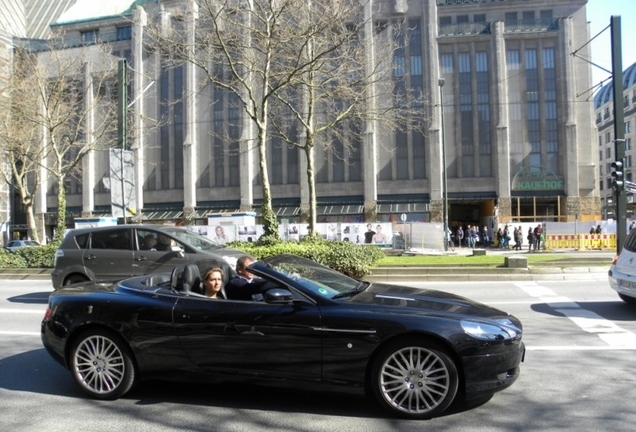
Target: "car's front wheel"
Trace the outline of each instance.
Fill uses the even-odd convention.
[[[444,349],[435,343],[421,339],[415,339],[411,341],[404,341],[391,344],[382,349],[373,365],[371,383],[375,396],[379,403],[394,413],[406,418],[417,419],[429,418],[437,416],[450,406],[457,393],[459,379],[456,365]]]
[[[70,363],[73,377],[83,391],[93,398],[106,400],[115,399],[127,393],[135,383],[137,374],[130,350],[120,337],[111,332],[99,329],[93,329],[82,333],[74,342],[72,346]]]

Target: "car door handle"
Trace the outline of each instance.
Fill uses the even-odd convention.
[[[148,259],[144,256],[138,256],[140,257],[136,257],[135,260],[138,261],[144,261]]]
[[[89,260],[95,259],[98,258],[94,255],[91,254],[87,256],[86,259]]]

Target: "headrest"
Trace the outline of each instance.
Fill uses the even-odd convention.
[[[194,292],[200,294],[201,277],[198,265],[192,264],[187,264],[184,269],[183,274],[183,286],[182,290],[186,292]]]

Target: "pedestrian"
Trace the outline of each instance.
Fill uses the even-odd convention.
[[[501,228],[499,227],[495,235],[498,247],[502,250],[504,246],[503,241],[503,232]]]
[[[508,249],[510,248],[509,243],[511,239],[510,232],[509,234],[509,229],[508,225],[505,225],[503,232],[503,237],[502,237],[504,245],[504,249]]]
[[[536,251],[541,249],[542,228],[541,224],[539,224],[535,227],[534,232],[535,248],[535,252]]]
[[[632,221],[629,227],[629,231],[630,233],[635,226],[636,228],[636,221]]]
[[[463,229],[461,225],[459,225],[459,226],[456,233],[456,237],[460,248],[462,247],[462,242],[464,237],[464,233]]]
[[[490,238],[488,233],[488,229],[487,226],[483,226],[481,233],[483,247],[487,247],[488,246],[490,242]]]
[[[475,248],[479,239],[478,227],[475,225],[473,225],[470,232],[471,240],[472,247]]]
[[[595,234],[601,234],[602,230],[601,231],[601,226],[602,225],[598,224],[595,231]]]
[[[466,244],[469,248],[473,247],[472,240],[473,240],[472,235],[472,229],[471,225],[467,225],[467,228],[465,234],[466,240]]]
[[[514,250],[521,250],[521,241],[522,235],[519,228],[514,227],[513,236],[515,244],[514,246]]]
[[[528,252],[532,252],[533,246],[535,246],[534,231],[530,226],[528,229],[527,239],[529,243],[529,247]]]

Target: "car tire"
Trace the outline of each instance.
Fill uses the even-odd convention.
[[[90,280],[85,276],[78,274],[73,274],[66,279],[64,283],[64,286],[70,285],[76,283],[86,282]]]
[[[108,400],[117,399],[129,391],[136,382],[137,372],[130,349],[121,338],[112,332],[100,329],[91,329],[78,336],[73,343],[70,353],[70,367],[73,377],[81,389],[94,399]]]
[[[628,296],[621,293],[618,293],[619,297],[626,303],[632,305],[636,305],[636,298],[634,297]]]
[[[376,399],[382,407],[401,417],[412,419],[428,419],[439,415],[450,406],[457,394],[459,383],[457,367],[445,349],[438,344],[424,339],[413,339],[389,344],[380,351],[372,367],[371,385]]]

